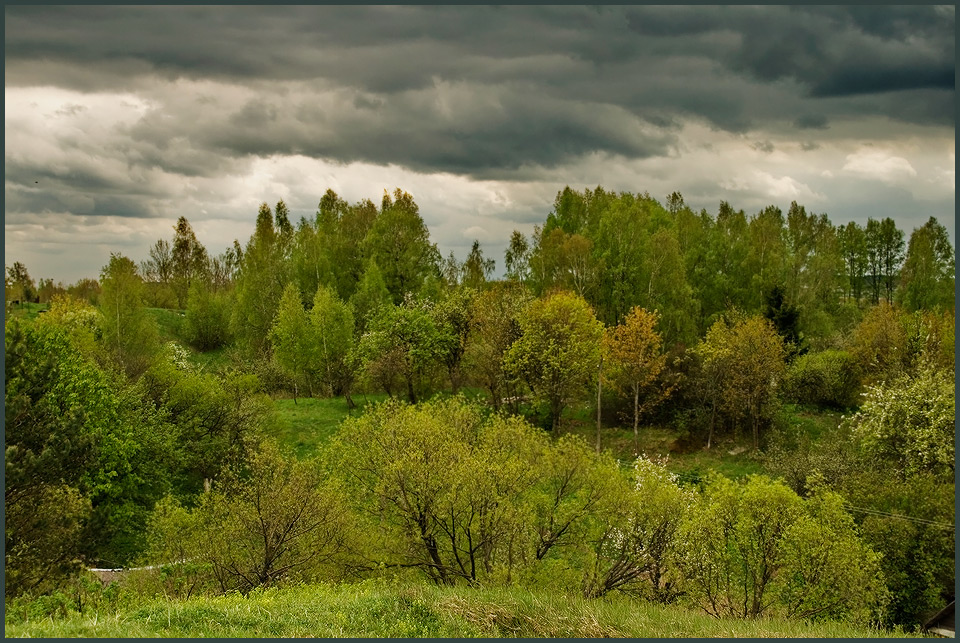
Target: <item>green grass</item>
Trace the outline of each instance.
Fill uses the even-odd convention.
[[[313,456],[337,431],[342,421],[348,416],[362,414],[364,406],[387,399],[385,394],[352,395],[357,408],[349,409],[343,397],[321,398],[278,399],[274,401],[274,420],[268,428],[268,433],[283,445],[293,448],[298,457],[305,458]]]
[[[155,308],[147,308],[146,311],[156,322],[160,335],[161,341],[176,341],[179,343],[184,343],[182,337],[183,319],[183,311],[171,309]]]
[[[686,637],[757,637],[852,638],[905,637],[903,632],[888,632],[830,622],[812,624],[776,619],[744,620],[716,619],[694,610],[640,603],[621,597],[591,601],[580,597],[512,589],[443,588],[424,585],[398,585],[379,580],[350,585],[314,585],[255,591],[248,596],[195,597],[181,602],[155,599],[109,603],[57,617],[30,614],[29,606],[8,605],[5,616],[6,637],[339,637],[438,637],[451,638],[498,637],[631,637],[635,638]]]
[[[20,318],[31,321],[35,320],[41,312],[44,312],[49,309],[49,304],[45,303],[40,304],[30,302],[26,302],[21,304],[13,304],[7,307],[6,314],[7,319]]]

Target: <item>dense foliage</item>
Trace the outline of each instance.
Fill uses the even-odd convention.
[[[916,626],[953,596],[954,354],[954,253],[944,228],[932,218],[908,237],[889,219],[838,225],[794,202],[785,213],[772,205],[751,216],[723,201],[716,214],[693,212],[675,192],[662,204],[649,195],[609,192],[561,190],[542,226],[511,234],[502,280],[476,240],[465,260],[442,259],[412,196],[401,190],[351,205],[328,189],[313,217],[293,222],[287,204],[260,205],[252,238],[212,256],[181,216],[170,240],[157,240],[143,264],[113,253],[99,276],[67,287],[33,279],[19,261],[6,269],[6,590],[9,597],[57,592],[86,565],[157,565],[150,587],[171,596],[257,590],[261,586],[390,576],[450,585],[542,588],[592,598],[616,594],[695,608],[717,617],[827,619]],[[300,460],[268,438],[277,421],[270,397],[343,397],[350,415],[311,459]],[[748,449],[765,474],[733,479],[713,473],[675,477],[668,465],[640,455],[646,421],[673,433],[672,449],[721,457],[730,445]],[[605,433],[622,426],[632,430],[615,455],[602,449]],[[791,424],[804,413],[832,425],[815,430]],[[596,418],[596,445],[583,441],[584,417]]]

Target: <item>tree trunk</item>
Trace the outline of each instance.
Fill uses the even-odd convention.
[[[597,403],[597,414],[596,437],[596,451],[599,455],[601,451],[601,401],[602,379],[602,357],[598,367]]]
[[[639,457],[639,436],[638,429],[639,407],[639,386],[634,385],[634,421],[633,425],[634,433],[634,457]]]

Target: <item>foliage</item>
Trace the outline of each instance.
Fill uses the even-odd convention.
[[[513,342],[519,339],[521,333],[518,317],[531,298],[525,287],[507,284],[497,284],[479,294],[471,301],[468,338],[464,360],[475,381],[489,391],[494,408],[500,409],[504,395],[508,393],[512,382],[505,370],[505,357]]]
[[[651,408],[670,394],[671,388],[651,390],[665,367],[667,358],[661,351],[661,336],[654,328],[660,318],[656,310],[652,313],[640,307],[634,307],[621,325],[607,329],[603,339],[605,361],[604,375],[620,393],[631,396],[633,404],[633,426],[636,446],[640,413]],[[641,404],[641,392],[645,396]]]
[[[391,396],[398,380],[405,386],[408,399],[414,403],[423,392],[428,377],[439,363],[444,353],[444,338],[431,313],[432,307],[430,302],[407,297],[402,305],[382,307],[368,324],[368,330],[361,339],[358,349],[368,376]]]
[[[911,475],[924,471],[952,480],[954,470],[955,412],[955,379],[953,371],[937,370],[927,367],[893,381],[868,388],[859,411],[849,419],[854,431],[866,451],[884,460],[900,475]]]
[[[195,281],[189,286],[185,318],[185,332],[187,340],[198,349],[202,351],[214,350],[227,344],[231,338],[229,326],[230,314],[229,301],[225,293],[217,293],[201,281]]]
[[[679,594],[679,577],[676,570],[676,558],[678,551],[677,533],[684,515],[693,499],[692,493],[678,486],[675,478],[661,465],[640,456],[634,463],[633,487],[617,498],[615,503],[608,503],[609,511],[601,520],[602,528],[594,539],[595,562],[587,577],[585,592],[587,596],[602,596],[614,590],[636,594],[650,600],[663,603],[675,600]]]
[[[99,300],[102,317],[102,331],[103,341],[113,358],[129,376],[136,376],[146,370],[159,347],[156,327],[146,314],[143,302],[143,283],[135,265],[130,259],[118,254],[111,254],[110,262],[102,269],[100,278],[101,290]]]
[[[817,353],[808,353],[797,358],[789,367],[784,383],[784,395],[795,402],[803,404],[814,404],[837,409],[851,408],[857,405],[861,386],[859,366],[851,353],[844,351],[829,350]]]
[[[717,321],[709,330],[703,342],[693,350],[703,361],[705,370],[714,384],[713,395],[723,409],[737,419],[746,417],[752,430],[754,449],[759,447],[760,425],[772,418],[776,393],[785,372],[783,341],[768,320],[758,317],[740,318],[731,324],[724,320]]]
[[[535,400],[548,406],[552,429],[559,427],[562,412],[569,403],[583,397],[598,369],[603,325],[596,319],[590,306],[579,296],[562,292],[543,299],[532,300],[518,320],[522,335],[512,345],[505,358],[507,370],[530,387]]]
[[[316,334],[316,328],[310,323],[310,319],[301,302],[299,291],[294,283],[289,283],[285,288],[277,309],[277,315],[270,332],[271,343],[276,361],[296,380],[305,384],[312,398],[314,391],[314,383],[318,375],[318,368],[320,343]]]
[[[232,469],[224,476],[215,489],[201,497],[198,507],[188,514],[167,504],[152,523],[151,541],[155,544],[150,556],[154,562],[201,562],[222,591],[237,590],[246,593],[257,587],[274,585],[285,580],[317,578],[318,569],[342,552],[344,545],[345,516],[335,490],[323,484],[320,470],[315,462],[299,461],[267,442],[248,459],[243,471]],[[162,560],[163,555],[174,559]]]
[[[911,234],[905,262],[902,269],[897,290],[897,298],[909,312],[922,309],[950,310],[954,309],[955,265],[954,249],[950,243],[946,228],[932,216],[926,223]]]
[[[877,555],[858,539],[852,520],[842,509],[842,498],[828,491],[819,490],[807,500],[802,499],[782,483],[760,476],[752,476],[740,484],[719,477],[708,482],[704,493],[685,516],[680,531],[682,550],[679,560],[690,596],[710,614],[757,618],[771,611],[805,618],[846,616],[865,622],[884,605],[885,595]]]
[[[429,239],[429,232],[419,213],[419,208],[411,195],[397,188],[391,196],[385,192],[381,210],[363,241],[363,248],[367,256],[374,260],[383,273],[384,280],[395,304],[400,304],[408,294],[417,295],[428,275],[438,272],[440,260],[439,252]]]

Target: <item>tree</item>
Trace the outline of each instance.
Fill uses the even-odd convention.
[[[924,470],[947,480],[953,479],[954,471],[955,411],[955,379],[953,371],[922,367],[914,374],[907,374],[893,381],[869,387],[859,411],[849,421],[866,451],[884,460],[902,475],[912,475]]]
[[[401,306],[382,306],[368,324],[368,330],[360,340],[359,351],[369,375],[380,382],[387,393],[391,394],[391,382],[397,378],[401,378],[406,388],[409,401],[415,403],[418,397],[418,390],[423,390],[425,377],[438,365],[444,350],[443,338],[431,314],[431,308],[428,303],[408,297]]]
[[[867,623],[885,606],[885,592],[879,567],[879,557],[857,537],[853,521],[842,509],[842,497],[821,489],[804,501],[783,483],[761,476],[750,476],[739,484],[719,476],[709,481],[702,495],[685,514],[678,534],[681,547],[679,562],[691,597],[699,601],[706,612],[717,617],[759,618],[771,612],[786,616],[811,619],[849,617]]]
[[[229,301],[224,293],[214,292],[211,287],[201,281],[193,281],[188,292],[187,305],[185,316],[185,328],[187,340],[198,349],[202,351],[213,350],[225,345],[229,340],[230,336],[229,327],[230,316]]]
[[[363,242],[364,250],[368,257],[374,259],[382,271],[386,284],[395,304],[402,302],[407,293],[418,294],[427,276],[439,271],[440,256],[436,246],[430,242],[429,233],[413,197],[397,188],[392,198],[385,192],[381,210]]]
[[[867,259],[867,267],[870,277],[871,295],[873,304],[878,304],[883,280],[883,255],[881,235],[881,223],[873,218],[869,218],[865,230],[865,236]]]
[[[202,495],[196,508],[187,513],[171,500],[163,504],[150,521],[149,530],[153,545],[148,560],[155,563],[175,562],[163,556],[173,553],[206,564],[221,591],[237,590],[245,594],[257,587],[276,585],[285,579],[308,580],[323,579],[322,568],[336,560],[345,550],[349,517],[344,513],[341,495],[324,480],[318,462],[301,461],[268,442],[251,455],[243,471],[232,468],[211,492]],[[179,537],[184,544],[172,552],[168,544]]]
[[[20,262],[15,262],[13,266],[7,267],[7,275],[6,279],[7,287],[6,297],[8,301],[28,302],[33,302],[37,296],[36,287],[34,281],[30,276],[25,265]]]
[[[562,412],[570,402],[581,398],[589,388],[599,362],[603,325],[595,317],[591,308],[582,298],[572,294],[562,292],[545,298],[532,301],[518,319],[522,335],[510,348],[506,357],[507,370],[530,386],[536,401],[547,405],[552,429],[559,427]]]
[[[170,243],[164,239],[160,239],[149,249],[149,259],[141,263],[141,270],[144,280],[153,286],[151,294],[152,303],[158,307],[174,307],[176,295],[171,284],[173,277],[173,261]]]
[[[393,305],[381,271],[373,260],[369,260],[354,294],[350,299],[355,315],[355,322],[356,336],[359,337],[363,335],[370,320],[376,315],[379,308],[383,306]]]
[[[529,271],[530,251],[529,244],[525,236],[517,230],[514,230],[511,235],[508,247],[505,252],[505,268],[508,279],[519,281],[521,283],[525,283],[529,276]]]
[[[865,376],[865,383],[873,383],[877,380],[889,379],[898,375],[907,364],[907,336],[896,309],[886,302],[881,302],[870,309],[863,319],[854,329],[851,341],[851,351],[856,358],[861,370]]]
[[[446,368],[454,395],[458,392],[463,380],[462,366],[470,335],[471,313],[471,304],[476,292],[473,288],[463,287],[447,293],[432,307],[431,312],[436,326],[441,335],[442,352],[441,359]]]
[[[316,343],[315,347],[317,362],[314,368],[331,395],[344,395],[349,408],[355,407],[350,395],[356,368],[354,361],[354,318],[350,306],[341,301],[333,288],[321,285],[316,292],[308,319],[313,330],[307,335]]]
[[[887,217],[881,221],[879,231],[879,252],[883,273],[883,282],[885,297],[889,304],[893,299],[893,295],[896,285],[899,268],[903,260],[904,246],[904,235],[891,218]]]
[[[653,392],[651,389],[666,365],[666,355],[661,354],[662,338],[655,328],[660,314],[635,306],[620,325],[607,329],[603,339],[606,352],[605,375],[617,390],[632,397],[633,405],[633,424],[635,453],[639,455],[639,418],[641,413],[659,402],[670,393],[670,389]],[[641,404],[641,392],[646,397]]]
[[[857,303],[862,299],[864,281],[869,263],[867,248],[867,238],[864,229],[855,222],[851,221],[844,226],[838,226],[837,235],[846,265],[846,273],[849,285],[849,292]]]
[[[924,309],[954,309],[955,263],[954,252],[945,228],[933,216],[924,225],[915,229],[911,235],[906,258],[897,290],[897,299],[909,311]]]
[[[783,378],[785,370],[783,341],[769,321],[759,316],[738,319],[731,325],[721,319],[711,327],[698,351],[707,361],[719,366],[723,364],[719,390],[723,408],[735,417],[747,419],[752,432],[754,448],[759,448],[759,436],[761,423],[770,418],[776,391]]]
[[[170,279],[177,297],[178,308],[182,309],[186,307],[188,294],[191,284],[195,281],[209,279],[209,257],[205,248],[197,239],[191,226],[185,217],[180,216],[174,228],[175,232],[170,259]]]
[[[277,233],[270,207],[264,202],[259,209],[254,233],[248,242],[237,273],[235,288],[235,303],[231,320],[231,332],[250,351],[255,354],[265,352],[269,346],[270,331],[277,313],[277,308],[286,286],[289,282],[289,263]]]
[[[111,254],[109,263],[102,269],[100,278],[101,292],[99,299],[102,317],[103,341],[115,360],[122,366],[129,376],[137,376],[145,370],[158,349],[158,335],[156,325],[148,316],[143,305],[143,283],[132,260],[119,254]]]
[[[300,300],[300,294],[296,286],[290,282],[284,290],[270,335],[275,357],[280,365],[299,381],[307,385],[311,398],[314,394],[314,387],[319,359],[320,344],[316,335],[316,328],[312,326]]]
[[[491,288],[481,292],[472,300],[470,311],[469,332],[464,359],[475,380],[489,391],[494,408],[499,410],[511,382],[505,370],[505,358],[510,347],[520,336],[519,316],[531,298],[527,290],[520,284],[498,283]]]
[[[474,240],[471,250],[466,259],[463,265],[463,285],[470,288],[477,289],[481,289],[495,269],[495,263],[494,259],[485,259],[478,240]]]
[[[599,513],[601,528],[592,541],[594,560],[592,569],[588,569],[584,593],[590,597],[602,596],[614,590],[636,594],[657,602],[669,602],[677,596],[681,579],[674,570],[680,544],[676,537],[687,508],[694,500],[692,493],[679,487],[670,473],[662,466],[642,457],[635,460],[632,484],[610,499]]]

